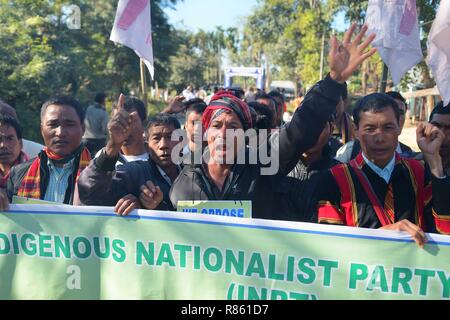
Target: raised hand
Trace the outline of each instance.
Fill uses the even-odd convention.
[[[155,187],[153,183],[149,180],[145,185],[141,186],[141,194],[139,198],[140,201],[144,209],[152,210],[156,209],[163,200],[163,194],[159,186]]]
[[[443,167],[442,163],[442,159],[440,155],[440,151],[442,144],[445,139],[445,135],[440,129],[433,125],[429,123],[419,123],[416,133],[417,133],[417,142],[419,147],[423,154],[426,161],[430,167],[431,172],[437,177],[443,177],[444,175]]]
[[[161,113],[175,114],[183,112],[185,110],[185,106],[183,102],[184,102],[185,98],[184,96],[177,96],[170,102],[169,106]]]
[[[119,153],[121,148],[123,144],[130,135],[133,124],[137,121],[139,116],[137,112],[128,113],[124,108],[125,96],[121,94],[118,101],[118,111],[112,118],[108,123],[108,127],[110,138],[106,150],[107,155],[111,157],[115,157]]]
[[[330,74],[331,78],[338,82],[343,83],[348,80],[355,71],[364,61],[372,56],[377,50],[375,47],[366,52],[366,50],[377,36],[374,34],[370,35],[366,40],[362,42],[368,28],[365,24],[359,33],[352,42],[353,35],[357,27],[356,23],[353,23],[349,30],[346,32],[342,44],[337,40],[336,36],[332,36],[330,44],[331,48],[328,59],[329,60]]]

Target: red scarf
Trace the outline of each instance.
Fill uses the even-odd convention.
[[[22,197],[38,199],[41,199],[40,180],[41,175],[40,170],[42,153],[34,160],[29,169],[22,182],[17,195]],[[76,183],[81,172],[88,166],[91,159],[90,153],[86,147],[82,151],[80,156],[76,157],[76,160],[78,157],[78,169],[76,178],[74,183]],[[57,161],[63,159],[63,157],[57,155],[52,152],[46,148],[43,150],[49,159]]]
[[[213,96],[209,105],[203,114],[202,119],[203,127],[205,131],[209,128],[213,120],[213,116],[217,110],[222,110],[222,109],[233,112],[238,116],[242,123],[244,130],[248,129],[253,128],[253,124],[251,115],[250,110],[248,106],[245,102],[241,100],[229,93],[225,91],[220,91]]]
[[[0,168],[0,174],[2,175],[0,178],[0,188],[4,188],[3,189],[7,187],[7,182],[10,176],[10,171],[5,174]],[[29,159],[27,155],[22,151],[21,152],[19,156],[16,160],[11,167],[15,166],[22,163],[27,162]]]

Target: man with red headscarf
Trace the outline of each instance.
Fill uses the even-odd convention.
[[[207,141],[209,156],[201,163],[186,165],[172,187],[170,197],[172,203],[175,208],[180,201],[216,200],[221,201],[252,201],[253,218],[266,219],[283,219],[282,213],[273,207],[275,194],[272,189],[295,167],[302,153],[311,148],[316,142],[331,115],[335,112],[338,101],[335,97],[340,97],[345,88],[345,82],[362,62],[374,54],[376,50],[365,51],[374,38],[374,34],[361,44],[367,28],[363,28],[355,40],[351,40],[356,24],[345,35],[344,42],[353,44],[348,51],[349,46],[339,44],[336,38],[332,38],[332,49],[329,57],[330,73],[321,83],[308,93],[302,107],[296,111],[290,124],[271,136],[258,148],[267,147],[271,155],[279,154],[278,161],[279,166],[274,175],[261,174],[268,164],[260,160],[255,163],[240,163],[238,158],[244,154],[247,161],[250,150],[236,132],[252,128],[253,124],[249,108],[244,102],[225,92],[220,92],[214,96],[203,116],[203,125]]]

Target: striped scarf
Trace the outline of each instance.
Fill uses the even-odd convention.
[[[57,155],[52,152],[45,147],[42,153],[34,160],[29,169],[22,182],[17,195],[23,197],[37,199],[41,199],[41,191],[40,184],[41,174],[40,170],[42,158],[46,156],[50,159],[56,162],[60,162],[64,158]],[[77,153],[74,157],[78,159],[78,168],[77,175],[75,181],[75,185],[81,172],[88,166],[91,159],[90,153],[87,148],[83,147],[80,153]],[[76,166],[77,164],[76,159],[75,164]]]
[[[2,172],[2,170],[0,170],[1,177],[0,178],[0,188],[4,188],[3,189],[7,187],[7,182],[9,178],[10,174],[10,171],[6,173]],[[21,153],[14,163],[13,166],[26,162],[30,159],[28,157],[22,150]]]
[[[242,123],[244,131],[253,128],[253,124],[251,115],[249,107],[246,103],[227,92],[223,91],[219,91],[218,93],[213,96],[207,108],[204,112],[202,118],[203,127],[205,131],[208,130],[214,118],[221,114],[216,112],[219,110],[225,110],[233,112],[236,114]]]

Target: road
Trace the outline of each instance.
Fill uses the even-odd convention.
[[[420,151],[417,145],[416,138],[416,127],[405,127],[400,137],[400,141],[405,144],[412,148],[415,151]]]

